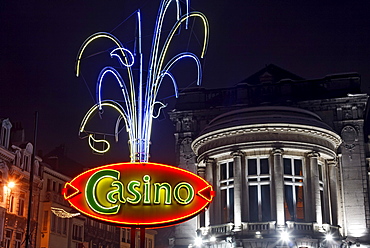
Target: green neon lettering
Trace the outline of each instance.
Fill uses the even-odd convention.
[[[170,184],[165,182],[166,183],[154,183],[154,190],[155,194],[154,199],[154,204],[160,204],[160,191],[161,189],[165,190],[165,204],[172,204],[171,190],[171,186]]]
[[[117,202],[117,200],[121,203],[125,203],[126,201],[123,195],[124,191],[124,186],[122,182],[118,181],[113,181],[111,185],[112,187],[116,187],[117,188],[111,191],[107,194],[107,199],[110,203],[114,203],[113,204]]]
[[[98,201],[97,196],[97,185],[105,178],[111,178],[115,180],[118,180],[120,174],[119,171],[107,169],[105,170],[101,170],[94,173],[88,180],[85,189],[85,198],[90,208],[94,211],[101,214],[116,214],[119,210],[121,205],[117,204],[110,206],[104,206]],[[108,201],[112,204],[114,202]]]
[[[149,204],[151,203],[150,198],[150,177],[149,175],[145,175],[143,178],[144,184],[144,204]]]
[[[138,181],[130,181],[128,184],[128,193],[134,196],[134,198],[127,198],[127,202],[131,203],[132,204],[138,204],[141,200],[142,196],[138,190],[135,188],[140,187],[141,183]]]
[[[178,203],[183,205],[188,204],[193,200],[194,196],[194,190],[191,184],[190,184],[186,182],[181,182],[177,184],[174,189],[174,197],[175,199]],[[187,196],[185,199],[181,197],[180,192],[181,189],[185,189],[187,192]]]

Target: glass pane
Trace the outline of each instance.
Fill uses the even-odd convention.
[[[291,159],[284,158],[283,160],[284,164],[284,174],[291,175],[292,175],[291,160]]]
[[[319,179],[321,182],[323,180],[322,165],[320,164],[318,164]]]
[[[293,189],[291,185],[284,185],[284,202],[285,216],[285,220],[294,220],[294,214]]]
[[[229,178],[230,178],[234,177],[233,162],[229,162]]]
[[[294,159],[294,174],[298,176],[299,174],[299,176],[303,176],[302,167],[302,160]]]
[[[262,221],[271,221],[271,211],[270,192],[270,185],[262,185],[261,188],[261,197],[262,203],[261,201],[262,209]]]
[[[234,219],[234,188],[230,188],[229,191],[229,214],[230,212],[229,222],[232,222]]]
[[[260,159],[260,174],[269,174],[269,168],[268,159],[266,158],[264,159]]]
[[[303,190],[303,186],[297,186],[295,187],[296,193],[296,210],[297,220],[299,220],[303,221],[304,219],[304,199]]]
[[[227,178],[226,169],[226,164],[221,164],[220,167],[220,176],[221,180],[225,180]]]
[[[258,220],[258,199],[257,190],[257,186],[249,186],[249,218],[251,222],[257,222]]]
[[[257,160],[255,159],[248,159],[248,175],[257,175]]]
[[[227,205],[226,190],[221,190],[221,210],[222,208],[221,217],[222,223],[227,223],[228,221],[228,210]]]
[[[321,212],[323,217],[323,221],[326,221],[326,218],[324,208],[324,195],[323,191],[320,190],[320,194],[321,208]]]

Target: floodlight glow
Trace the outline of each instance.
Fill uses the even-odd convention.
[[[170,72],[180,60],[187,58],[193,59],[197,67],[197,85],[201,84],[202,77],[200,60],[196,55],[190,52],[181,52],[170,59],[166,56],[175,34],[179,34],[180,28],[184,23],[187,30],[188,22],[190,18],[195,18],[200,19],[204,29],[204,34],[200,58],[203,58],[207,49],[209,37],[209,27],[207,19],[201,12],[189,12],[189,0],[186,0],[186,7],[185,14],[181,14],[181,6],[179,0],[162,0],[159,8],[154,31],[150,56],[148,66],[146,83],[143,82],[143,64],[141,24],[141,13],[139,9],[136,13],[137,25],[138,29],[137,40],[137,50],[133,53],[118,39],[114,35],[104,32],[100,32],[92,35],[84,41],[77,55],[75,68],[77,77],[79,76],[82,56],[87,46],[92,42],[101,38],[107,39],[113,42],[115,47],[110,53],[110,58],[117,58],[119,64],[127,70],[127,82],[125,82],[119,72],[110,65],[102,69],[99,75],[96,86],[96,103],[87,113],[83,119],[80,128],[80,134],[85,133],[85,137],[89,137],[88,142],[92,149],[99,153],[106,153],[109,149],[110,145],[107,140],[94,140],[96,132],[86,131],[86,125],[89,119],[97,112],[102,116],[104,107],[114,108],[119,114],[114,131],[110,136],[114,136],[118,142],[119,127],[121,120],[124,120],[129,139],[131,162],[147,162],[149,158],[149,148],[152,124],[152,119],[158,117],[162,108],[167,106],[156,99],[164,77],[168,76],[172,82],[176,97],[178,97],[178,88],[174,75]],[[114,76],[120,87],[123,99],[119,101],[114,101],[110,99],[104,99],[102,93],[104,79],[109,73]],[[162,29],[164,19],[171,3],[176,2],[176,21],[167,36],[162,39],[162,35],[165,35]],[[135,65],[139,68],[138,79],[138,85],[135,85],[132,69]],[[97,142],[104,144],[104,149],[98,149],[92,145]],[[160,105],[158,112],[154,114],[156,104]]]
[[[7,187],[11,189],[15,187],[15,183],[11,181],[11,182],[8,183]]]
[[[211,242],[215,242],[216,241],[216,237],[215,236],[211,236],[210,239]]]
[[[289,233],[285,231],[284,231],[280,233],[280,237],[282,241],[286,242],[289,241],[289,237],[290,239],[289,234]]]
[[[325,236],[325,239],[328,241],[332,241],[333,239],[333,235],[329,233],[328,232]]]
[[[202,238],[200,237],[196,237],[194,241],[195,241],[195,245],[197,246],[201,246],[203,242]]]

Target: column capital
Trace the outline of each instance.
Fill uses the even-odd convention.
[[[312,152],[307,153],[307,157],[312,158],[316,158],[320,157],[320,153],[315,151],[310,151]]]
[[[272,155],[282,155],[284,152],[285,151],[281,148],[274,148],[271,152]]]
[[[203,163],[206,164],[210,164],[208,163],[212,164],[216,161],[215,160],[214,158],[206,157],[203,159]]]
[[[235,158],[236,157],[240,157],[244,155],[244,152],[240,151],[241,150],[238,150],[231,152],[230,155]]]
[[[337,167],[338,162],[337,158],[333,158],[335,159],[328,159],[327,162],[328,166]]]
[[[203,173],[205,173],[206,167],[202,165],[197,165],[197,170],[198,174]]]

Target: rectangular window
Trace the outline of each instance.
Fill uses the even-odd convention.
[[[23,193],[21,193],[19,199],[18,210],[18,214],[19,216],[23,216],[24,214],[24,210],[25,198],[25,194]]]
[[[56,218],[57,218],[55,214],[52,214],[51,217],[51,232],[56,232]]]
[[[6,230],[5,233],[4,248],[11,248],[12,231],[13,230]]]
[[[303,186],[303,163],[302,159],[294,158],[283,158],[284,166],[284,199],[285,219],[295,221],[303,221],[305,217],[304,214],[304,196],[303,191],[304,193]]]
[[[221,182],[220,180],[221,200],[221,205],[222,209],[221,216],[222,223],[225,223],[232,222],[234,218],[234,176],[233,161],[229,161],[231,162],[222,163],[219,165],[220,171],[220,176]]]
[[[63,221],[63,228],[62,231],[63,229],[63,234],[66,235],[67,233],[67,219],[62,219]]]
[[[11,212],[11,214],[14,210],[14,195],[10,195],[9,204],[9,212]]]
[[[48,221],[48,217],[49,213],[48,211],[44,211],[43,224],[42,230],[45,231],[47,231]]]
[[[121,242],[126,242],[126,229],[124,228],[120,229],[122,230],[122,238]]]
[[[21,248],[22,237],[22,233],[17,232],[16,234],[15,241],[15,248]]]
[[[266,221],[271,221],[271,207],[270,180],[270,171],[268,158],[260,157],[255,158],[247,158],[247,169],[246,174],[248,185],[248,189],[249,197],[248,199],[249,221],[253,222]]]
[[[80,241],[82,241],[82,226],[76,225],[74,224],[72,228],[72,239]]]

